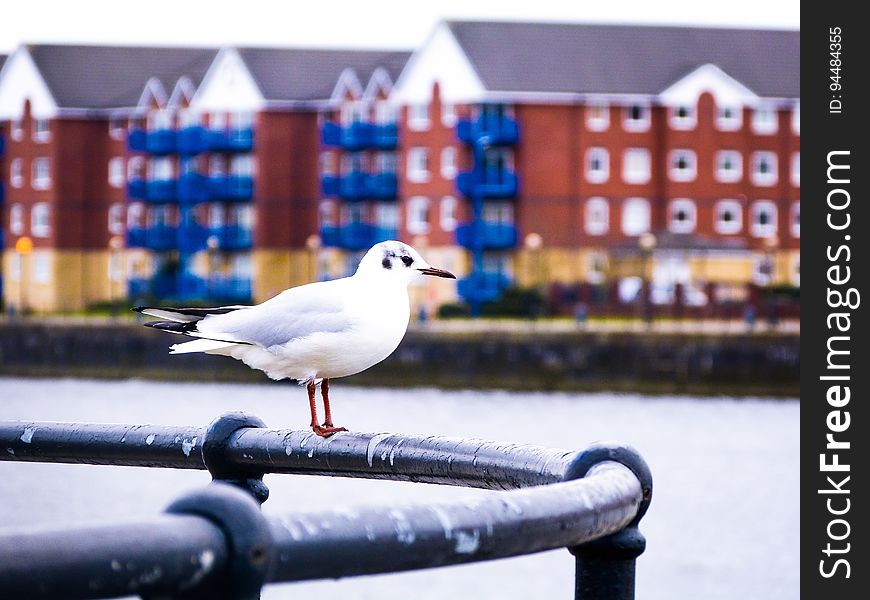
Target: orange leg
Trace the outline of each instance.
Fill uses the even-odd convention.
[[[324,401],[324,405],[326,418],[322,426],[318,424],[315,394],[316,390],[316,386],[313,379],[307,385],[307,389],[311,415],[311,428],[316,435],[323,437],[328,437],[340,431],[347,431],[345,427],[333,427],[328,397],[328,380],[323,380],[322,394]]]

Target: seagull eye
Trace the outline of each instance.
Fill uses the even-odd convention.
[[[401,259],[403,263],[406,267],[408,267],[413,263],[413,259],[409,256],[402,256]]]

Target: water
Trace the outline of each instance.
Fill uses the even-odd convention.
[[[359,431],[384,431],[478,437],[575,449],[599,439],[621,440],[638,448],[652,467],[655,486],[652,507],[640,526],[649,543],[637,566],[637,597],[641,600],[678,599],[799,598],[799,404],[795,401],[742,400],[602,394],[530,393],[360,389],[338,383],[331,389],[336,422]],[[0,419],[11,419],[205,425],[225,410],[251,411],[273,427],[301,426],[309,421],[304,390],[291,385],[250,385],[0,379]],[[0,462],[0,525],[29,523],[40,525],[153,515],[183,492],[208,483],[207,473],[136,468]],[[564,549],[526,557],[393,575],[267,586],[263,599],[274,600],[328,594],[350,600],[439,599],[450,596],[485,599],[572,598],[573,559]],[[325,506],[470,497],[488,492],[408,483],[274,475],[265,477],[272,494],[263,509],[270,514]]]

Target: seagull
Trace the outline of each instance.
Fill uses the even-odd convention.
[[[276,380],[292,378],[307,387],[312,429],[317,436],[328,437],[347,428],[334,426],[329,401],[329,380],[353,375],[381,362],[395,350],[405,335],[410,317],[408,285],[424,276],[456,279],[451,272],[430,266],[415,249],[401,242],[391,240],[376,244],[363,257],[354,275],[339,279],[312,283],[288,289],[256,306],[237,305],[208,308],[188,308],[136,307],[131,310],[161,319],[145,323],[149,327],[198,339],[171,345],[171,354],[202,353],[230,356]],[[318,423],[315,392],[319,383],[326,417],[322,424]]]

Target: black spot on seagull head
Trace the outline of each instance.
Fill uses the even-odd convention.
[[[382,264],[381,262],[383,268],[388,270],[392,268],[392,263],[389,257],[385,256],[382,261]]]

